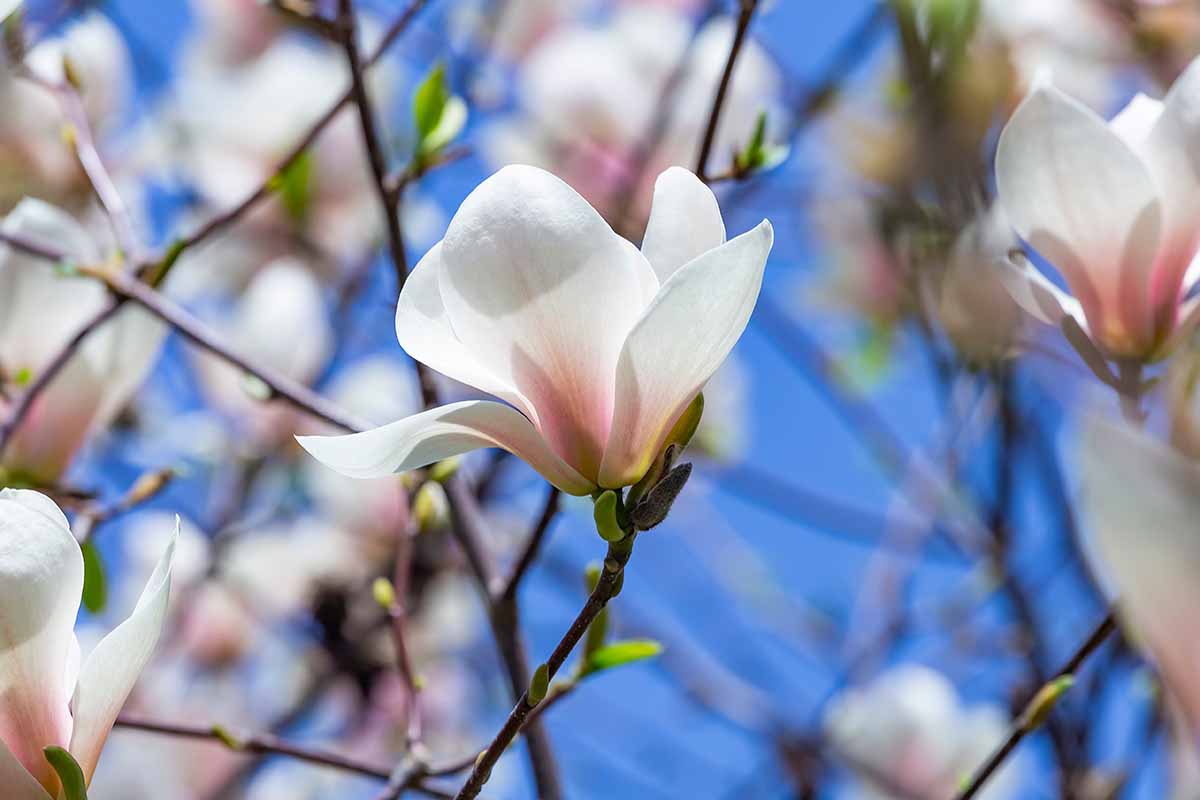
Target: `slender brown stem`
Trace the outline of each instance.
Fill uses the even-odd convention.
[[[1019,718],[1007,737],[979,768],[961,792],[956,796],[956,800],[970,800],[977,795],[989,779],[1003,764],[1016,749],[1023,739],[1038,727],[1030,722],[1033,717],[1028,708]],[[1075,674],[1091,654],[1095,652],[1116,629],[1115,614],[1111,609],[1092,632],[1051,680]]]
[[[555,487],[549,486],[545,502],[538,520],[529,536],[526,544],[503,588],[496,598],[496,602],[515,602],[517,590],[529,569],[535,561],[548,532],[558,511],[561,492]]]
[[[752,19],[758,4],[758,0],[740,0],[740,8],[730,51],[715,94],[697,159],[695,173],[702,180],[707,180],[707,165],[715,140],[723,108],[737,60],[745,40]]]
[[[322,132],[354,98],[354,90],[352,86],[323,114],[314,123],[277,165],[268,178],[240,203],[213,217],[190,234],[181,238],[175,246],[181,252],[222,231],[243,217],[255,206],[271,194],[274,180],[300,159]],[[421,9],[427,4],[427,0],[412,0],[406,9],[388,28],[379,44],[362,64],[363,71],[367,71],[377,63],[396,40],[408,27]]]
[[[384,218],[390,252],[399,288],[403,287],[408,271],[407,259],[399,214],[400,195],[389,191],[387,187],[388,169],[372,100],[366,86],[363,63],[359,51],[353,0],[339,0],[337,24],[351,77],[351,92],[359,116],[361,132],[373,179],[374,186]]]
[[[580,611],[545,663],[548,676],[552,680],[594,620],[619,590],[624,569],[632,552],[632,538],[628,537],[621,542],[610,544],[599,580]],[[456,796],[457,800],[468,800],[478,796],[500,756],[522,730],[537,705],[530,703],[527,687],[492,742],[476,761],[470,777]]]

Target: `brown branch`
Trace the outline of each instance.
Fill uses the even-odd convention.
[[[956,796],[956,800],[970,800],[978,794],[988,780],[1003,764],[1027,735],[1037,729],[1041,710],[1032,707],[1040,697],[1036,695],[1020,716],[1007,737],[979,768],[960,793]],[[1050,681],[1075,674],[1091,654],[1095,652],[1116,629],[1115,614],[1111,609],[1071,657]]]
[[[497,603],[515,603],[517,591],[522,580],[536,559],[548,532],[558,511],[561,492],[555,487],[549,486],[542,512],[529,537],[503,588],[493,600]]]
[[[723,108],[737,60],[745,40],[752,19],[758,4],[757,0],[740,0],[740,8],[730,52],[723,70],[712,105],[696,164],[695,174],[702,180],[707,180],[707,164],[713,147]]]
[[[545,663],[548,679],[554,677],[594,620],[619,590],[625,566],[632,552],[633,537],[629,536],[620,542],[610,544],[599,579],[584,605]],[[476,761],[470,777],[456,796],[456,800],[468,800],[477,796],[488,779],[498,759],[526,724],[537,705],[530,703],[527,687],[492,742]]]
[[[359,51],[353,0],[339,0],[336,24],[351,76],[351,91],[358,113],[363,141],[373,178],[374,187],[384,216],[389,248],[399,288],[403,288],[408,272],[407,259],[399,212],[400,198],[398,194],[389,192],[386,184],[388,170],[373,104],[365,83],[363,63]]]
[[[277,165],[266,180],[240,203],[213,217],[190,234],[179,239],[175,246],[176,255],[229,227],[272,193],[273,181],[300,159],[322,132],[354,98],[354,90],[352,86],[317,120]],[[428,0],[412,0],[407,8],[389,27],[378,45],[361,65],[364,72],[376,64],[400,35],[407,29],[417,14],[426,4]]]

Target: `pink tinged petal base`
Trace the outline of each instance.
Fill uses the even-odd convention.
[[[7,800],[56,800],[53,796],[36,780],[2,741],[0,741],[0,787],[3,787],[3,797]]]
[[[179,525],[177,520],[175,534],[156,566],[131,616],[101,640],[79,668],[79,677],[71,704],[74,723],[69,749],[90,782],[104,744],[120,710],[152,655],[159,638],[168,608],[172,563]]]
[[[81,552],[61,512],[51,501],[34,491],[0,490],[0,740],[38,783],[55,793],[58,785],[56,774],[43,757],[43,748],[53,745],[66,747],[71,734],[69,670],[75,641],[73,630],[83,586],[83,562]]]
[[[1163,213],[1157,188],[1145,163],[1134,150],[1095,113],[1048,85],[1034,90],[1021,104],[1001,134],[996,159],[998,195],[1005,211],[1018,233],[1061,271],[1075,297],[1080,300],[1094,338],[1112,355],[1139,356],[1154,350],[1157,335],[1151,300],[1151,280],[1161,235]]]
[[[298,442],[315,458],[341,474],[355,478],[376,478],[425,466],[452,456],[487,447],[500,447],[523,459],[551,483],[568,494],[585,495],[595,490],[597,486],[552,452],[529,420],[511,407],[493,401],[465,401],[435,408],[372,430],[341,436],[297,436]]]
[[[1090,521],[1093,562],[1097,572],[1115,588],[1123,622],[1138,641],[1147,646],[1163,673],[1169,690],[1180,702],[1195,732],[1200,734],[1200,621],[1195,613],[1200,604],[1200,538],[1196,534],[1196,520],[1200,510],[1200,467],[1142,434],[1094,419],[1084,432],[1082,455],[1084,497]]]
[[[661,448],[673,424],[729,354],[747,325],[760,291],[765,264],[773,242],[773,227],[765,220],[754,229],[690,261],[671,276],[630,333],[624,345],[617,370],[616,409],[600,475],[600,485],[615,489],[634,483],[644,475]]]
[[[653,202],[642,246],[642,253],[653,268],[660,283],[664,283],[682,266],[702,254],[723,244],[725,240],[726,232],[718,203],[711,189],[692,173],[680,167],[672,167],[660,174],[655,184]]]
[[[615,234],[599,214],[571,188],[549,173],[527,166],[509,166],[487,179],[467,197],[449,225],[441,250],[440,292],[454,333],[468,351],[494,375],[525,397],[537,414],[530,414],[550,448],[582,475],[597,475],[613,413],[613,377],[623,341],[658,288],[654,272],[636,247]]]

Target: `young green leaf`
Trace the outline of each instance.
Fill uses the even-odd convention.
[[[305,152],[271,180],[269,184],[271,189],[280,195],[280,199],[289,217],[296,222],[301,222],[305,219],[314,195],[313,186],[314,181],[313,158],[309,152]]]
[[[87,800],[86,782],[83,771],[72,755],[62,747],[50,746],[43,749],[45,759],[55,770],[62,786],[62,800]]]
[[[84,582],[82,598],[83,604],[88,611],[94,614],[102,611],[106,605],[107,595],[107,590],[104,566],[98,550],[90,540],[83,543],[81,547],[83,555],[84,567]]]
[[[417,88],[413,97],[413,110],[414,120],[419,140],[422,144],[437,127],[441,121],[447,104],[450,99],[450,95],[446,80],[445,65],[439,62],[430,71]]]
[[[662,644],[656,641],[647,639],[635,639],[611,643],[591,653],[587,661],[587,672],[592,673],[625,665],[652,658],[660,654],[664,649]]]

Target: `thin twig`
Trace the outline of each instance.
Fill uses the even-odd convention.
[[[757,0],[741,0],[739,13],[729,54],[717,88],[697,159],[695,173],[701,180],[706,180],[708,160],[715,141],[716,134],[738,56],[744,43],[752,19],[758,4]]]
[[[989,779],[1016,749],[1023,739],[1038,727],[1030,721],[1035,717],[1028,708],[1020,716],[1007,737],[1001,744],[978,769],[962,791],[956,796],[956,800],[970,800],[975,797]],[[1077,672],[1084,662],[1116,629],[1115,614],[1111,609],[1076,651],[1051,680],[1071,675]]]
[[[175,246],[177,253],[182,252],[230,226],[244,216],[255,206],[272,193],[272,187],[277,177],[288,170],[296,161],[300,159],[322,132],[353,99],[354,91],[352,86],[323,114],[314,123],[271,172],[267,179],[240,203],[213,217],[190,234],[180,238]],[[426,4],[428,0],[413,0],[401,15],[389,26],[382,39],[362,65],[364,71],[368,70],[378,62],[394,42],[409,26],[417,14]]]
[[[632,551],[631,537],[621,542],[610,544],[599,579],[584,605],[545,663],[548,679],[554,677],[594,620],[618,591],[626,564]],[[489,778],[492,770],[501,755],[525,725],[536,704],[530,704],[528,688],[522,694],[503,725],[489,746],[479,757],[468,780],[456,796],[456,800],[468,800],[477,796]]]
[[[399,194],[389,192],[386,184],[388,170],[374,107],[366,86],[364,71],[357,40],[357,28],[353,0],[339,0],[336,26],[339,30],[351,78],[351,91],[358,113],[363,141],[373,178],[373,183],[384,218],[390,252],[399,288],[403,288],[408,272],[407,259],[399,211]]]
[[[526,544],[502,590],[496,598],[495,602],[515,602],[517,591],[524,577],[536,559],[546,536],[558,511],[561,492],[556,487],[550,486],[539,518],[528,538]]]

